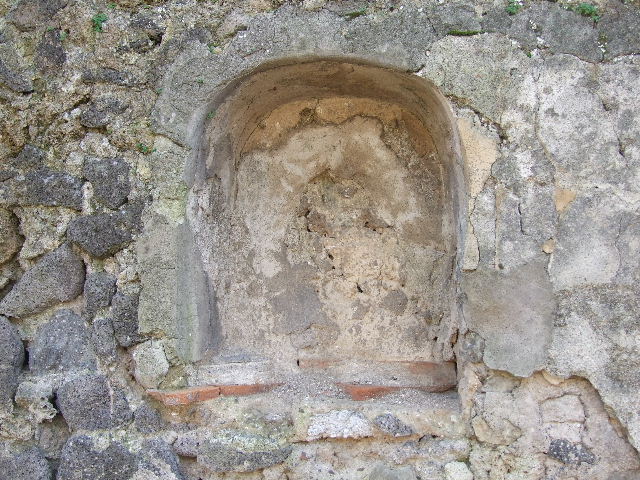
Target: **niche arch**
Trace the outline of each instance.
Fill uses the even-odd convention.
[[[448,102],[434,85],[417,76],[378,65],[345,58],[297,58],[266,64],[219,88],[205,108],[195,114],[191,142],[197,147],[187,170],[189,193],[187,217],[191,240],[184,247],[195,248],[202,255],[201,267],[210,297],[206,311],[199,311],[200,335],[198,383],[220,384],[257,383],[282,383],[306,369],[320,369],[338,382],[378,384],[433,383],[435,391],[455,384],[452,344],[457,325],[457,279],[464,235],[465,192],[460,144]]]

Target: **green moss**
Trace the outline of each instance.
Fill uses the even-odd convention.
[[[482,31],[478,30],[450,30],[447,35],[460,36],[471,36],[483,33]]]
[[[506,12],[510,15],[514,15],[519,12],[519,11],[522,7],[523,6],[520,0],[509,0],[508,3],[507,7],[505,8]]]
[[[99,12],[91,18],[93,31],[98,32],[103,32],[103,25],[108,19],[107,15],[103,12]]]
[[[136,145],[136,149],[141,153],[145,154],[149,154],[153,152],[155,150],[150,147],[142,143],[137,143]]]
[[[348,19],[353,19],[367,14],[367,9],[365,8],[361,8],[361,9],[353,11],[347,12],[341,14],[342,16],[347,18]]]
[[[598,22],[601,17],[598,10],[597,6],[587,3],[580,3],[571,9],[580,15],[591,18],[594,22]]]

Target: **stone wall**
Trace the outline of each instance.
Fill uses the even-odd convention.
[[[270,1],[190,0],[178,1],[0,0],[0,471],[10,479],[388,479],[640,479],[640,336],[638,294],[640,171],[640,116],[640,10],[636,1],[601,0],[596,4],[536,1]],[[442,278],[452,278],[451,314],[438,331],[440,360],[455,360],[457,387],[445,392],[406,388],[342,390],[322,382],[326,370],[310,374],[306,383],[273,382],[259,364],[226,379],[206,354],[221,331],[203,320],[218,316],[217,295],[233,283],[213,267],[198,221],[210,214],[199,179],[207,178],[201,140],[209,125],[224,125],[216,99],[265,65],[301,62],[316,58],[336,58],[411,75],[445,97],[449,132],[459,145],[459,161],[450,155],[448,168],[460,170],[460,182],[451,184],[450,199],[464,215],[454,221],[456,259]],[[384,121],[350,113],[343,121],[318,119],[317,107],[308,123],[295,125],[323,135],[368,135],[370,147],[383,137]],[[298,227],[303,242],[331,226],[333,210],[322,210],[322,177],[305,193],[324,217]],[[255,147],[274,140],[280,127],[276,120],[250,139]],[[237,316],[249,289],[224,298],[223,307]],[[389,343],[363,343],[371,361],[389,353]],[[387,196],[366,199],[368,207],[383,209]],[[313,315],[330,307],[301,301]],[[269,163],[288,154],[268,148]],[[423,360],[418,344],[410,361]],[[388,228],[376,217],[372,230]],[[246,223],[242,215],[227,224]],[[407,289],[407,303],[418,294]]]

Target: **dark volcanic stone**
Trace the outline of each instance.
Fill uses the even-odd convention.
[[[269,438],[238,431],[224,431],[217,437],[208,439],[198,448],[197,462],[216,472],[250,472],[285,462],[292,450],[291,445],[279,445],[273,440]]]
[[[70,222],[67,232],[68,237],[75,243],[93,256],[99,258],[105,258],[119,251],[132,241],[134,233],[140,232],[140,226],[141,202],[126,205],[117,212],[99,213],[75,218]]]
[[[20,0],[10,12],[7,17],[7,20],[15,25],[19,29],[23,31],[36,29],[35,28],[50,21],[52,16],[67,5],[68,0]]]
[[[90,437],[80,435],[71,437],[62,451],[58,473],[57,480],[123,480],[130,479],[137,470],[137,461],[135,455],[130,452],[121,444],[114,441],[105,449],[95,448]]]
[[[399,437],[412,435],[414,432],[412,428],[404,423],[395,416],[391,414],[381,414],[374,419],[374,422],[382,431],[395,437]]]
[[[29,349],[29,366],[32,371],[38,374],[55,371],[66,371],[72,369],[96,369],[96,359],[91,347],[91,332],[82,318],[70,310],[65,309],[59,311],[45,324],[40,327]]]
[[[140,342],[142,338],[138,333],[138,313],[139,295],[125,295],[120,293],[115,295],[112,301],[112,319],[113,327],[117,341],[122,347],[127,347]]]
[[[132,478],[137,471],[136,478],[168,478],[183,479],[178,459],[167,443],[159,439],[152,439],[144,441],[139,451],[133,452],[129,451],[126,446],[113,440],[106,449],[96,446],[90,437],[83,435],[72,436],[63,449],[58,474],[57,480],[126,480]]]
[[[573,443],[563,439],[555,439],[551,441],[548,453],[549,456],[566,464],[580,464],[584,462],[590,464],[594,464],[597,458],[581,443]]]
[[[80,116],[80,124],[89,128],[97,128],[105,126],[111,122],[115,116],[122,113],[127,109],[127,105],[114,98],[109,97],[99,99],[87,105]]]
[[[57,402],[58,408],[67,422],[71,430],[85,429],[92,430],[113,428],[121,426],[129,422],[132,417],[128,402],[122,391],[110,385],[106,377],[99,375],[88,375],[79,377],[66,382],[57,390]]]
[[[35,169],[42,166],[47,153],[38,147],[26,144],[16,158],[11,160],[10,163],[13,167],[21,169]]]
[[[116,360],[117,349],[112,322],[110,318],[99,318],[94,321],[93,326],[92,342],[95,353],[104,361],[109,362]]]
[[[115,292],[116,277],[104,272],[97,272],[87,275],[84,286],[85,308],[85,312],[88,317],[93,318],[99,309],[108,307]]]
[[[139,461],[139,471],[144,479],[144,473],[149,472],[151,478],[161,478],[167,475],[167,470],[171,471],[177,480],[184,478],[181,472],[178,458],[175,454],[170,446],[165,442],[157,438],[144,441],[141,451],[142,454]]]
[[[0,303],[0,313],[12,317],[22,317],[37,313],[57,303],[68,301],[77,297],[82,291],[85,278],[85,271],[84,264],[81,258],[75,254],[69,246],[65,244],[57,249],[44,255],[32,268],[27,271]]]
[[[8,261],[20,250],[22,243],[22,238],[19,233],[18,223],[19,223],[17,218],[11,211],[0,208],[0,236],[0,264],[3,264]]]
[[[141,83],[132,73],[125,71],[120,71],[108,68],[101,68],[93,71],[87,71],[82,74],[82,81],[86,83],[107,83],[122,86],[128,86],[126,87],[134,86]]]
[[[58,28],[51,30],[46,30],[36,49],[35,62],[40,71],[45,71],[61,67],[66,62],[66,55],[60,37],[61,32]]]
[[[36,205],[65,207],[77,210],[82,210],[82,181],[74,176],[45,168],[28,172],[23,176],[17,176],[5,181],[0,184],[0,205],[21,205],[32,206]]]
[[[12,90],[19,93],[28,93],[33,91],[32,73],[25,67],[24,62],[21,58],[16,49],[8,44],[0,44],[0,83]]]
[[[165,427],[165,423],[159,413],[154,409],[146,404],[141,404],[134,413],[134,424],[137,430],[142,433],[155,433],[161,430]]]
[[[131,188],[129,178],[129,166],[127,162],[120,158],[103,159],[95,158],[91,158],[86,161],[83,171],[83,175],[92,184],[95,198],[101,203],[106,206],[114,209],[120,207],[126,200]]]
[[[50,480],[53,478],[50,466],[40,449],[36,448],[32,448],[14,456],[0,457],[0,475],[4,478],[12,480]]]
[[[24,350],[22,342],[16,328],[4,317],[0,316],[0,406],[11,404],[18,384],[18,376],[24,360]]]

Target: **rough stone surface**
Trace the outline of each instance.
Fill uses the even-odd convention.
[[[67,226],[76,213],[71,210],[61,207],[47,207],[37,206],[35,207],[18,207],[13,209],[14,214],[20,219],[20,230],[24,240],[19,255],[19,260],[23,263],[31,262],[38,257],[45,254],[50,251],[54,250],[64,243]]]
[[[62,30],[54,28],[45,31],[40,42],[38,43],[36,51],[36,64],[41,72],[61,67],[66,61],[66,53],[63,46],[61,38],[63,35]]]
[[[45,255],[29,270],[24,274],[20,280],[0,302],[0,313],[12,317],[22,317],[39,312],[57,303],[72,300],[81,293],[85,278],[85,270],[83,260],[73,252],[70,246],[65,244],[54,251]]]
[[[285,461],[291,452],[291,446],[282,445],[276,441],[267,437],[229,430],[223,431],[217,436],[207,439],[198,449],[197,462],[216,472],[249,472],[276,465]]]
[[[123,113],[127,107],[116,98],[106,97],[108,98],[100,98],[90,104],[84,108],[79,118],[82,125],[89,128],[95,128],[104,127],[113,121],[114,116]]]
[[[85,312],[90,318],[94,317],[98,310],[109,307],[112,299],[115,293],[115,288],[116,278],[106,272],[96,272],[86,276],[84,287],[85,308]]]
[[[445,472],[445,480],[473,480],[473,475],[466,464],[462,462],[451,462],[446,464],[444,468]]]
[[[68,0],[21,0],[15,4],[8,16],[8,20],[13,23],[21,30],[31,30],[44,23],[48,22],[56,13],[67,5]]]
[[[572,443],[564,439],[553,439],[549,447],[549,456],[566,464],[579,464],[583,462],[593,464],[596,460],[595,456],[582,444],[578,444]]]
[[[110,318],[100,318],[94,320],[92,335],[92,343],[95,353],[104,361],[108,363],[116,360],[117,356],[117,344],[115,339],[115,335],[112,322]]]
[[[384,464],[380,464],[375,466],[366,478],[369,480],[415,480],[419,477],[416,476],[414,469],[409,466],[391,467]]]
[[[51,468],[43,454],[38,448],[32,448],[9,457],[0,456],[0,468],[7,479],[18,480],[50,480],[53,478]]]
[[[311,418],[307,433],[310,439],[327,438],[359,438],[368,437],[373,435],[373,430],[371,425],[367,418],[358,411],[341,410],[315,415]]]
[[[103,258],[111,255],[121,249],[132,240],[131,232],[127,229],[125,221],[119,213],[102,213],[77,218],[70,224],[68,232],[69,238],[85,250],[94,256],[99,258]]]
[[[134,375],[137,381],[143,386],[147,388],[156,388],[170,369],[162,342],[150,340],[136,345],[132,350],[132,355],[134,363]]]
[[[527,376],[544,364],[553,323],[554,303],[551,286],[542,263],[532,263],[512,274],[504,273],[497,270],[477,271],[467,277],[468,302],[465,307],[469,310],[465,315],[470,327],[484,339],[483,359],[491,367],[508,371],[520,375]],[[488,293],[481,286],[492,283],[493,287]],[[514,322],[521,322],[516,329]],[[524,350],[529,353],[523,355]],[[499,330],[502,334],[496,335]]]
[[[409,436],[415,433],[412,428],[404,423],[394,415],[390,414],[383,414],[374,418],[375,425],[383,431],[395,437]]]
[[[0,264],[4,263],[11,259],[16,252],[20,249],[21,244],[21,240],[18,229],[18,224],[14,215],[10,212],[4,209],[0,209],[0,229],[3,233],[0,239]]]
[[[46,381],[27,381],[19,383],[15,396],[15,400],[18,405],[28,410],[33,416],[36,423],[40,423],[45,420],[50,420],[54,418],[57,413],[57,411],[51,402],[53,395],[52,385]]]
[[[18,93],[28,93],[33,91],[32,73],[26,65],[24,61],[12,45],[0,44],[0,84]]]
[[[91,344],[91,330],[85,323],[84,319],[70,310],[63,309],[56,312],[50,320],[39,328],[35,337],[29,348],[29,369],[35,373],[42,374],[49,372],[62,372],[75,369],[82,370],[87,369],[91,370],[96,368],[96,359]]]
[[[36,433],[37,446],[43,451],[47,459],[54,460],[59,460],[62,450],[70,435],[68,426],[61,415],[56,415],[51,421],[47,421],[40,424]]]
[[[19,335],[15,327],[4,317],[0,316],[0,408],[4,410],[11,407],[14,394],[18,385],[18,377],[24,361],[24,348]]]
[[[137,430],[143,433],[149,434],[150,433],[155,433],[166,427],[166,425],[159,413],[159,412],[148,405],[143,404],[137,408],[134,413],[134,424]]]
[[[159,439],[151,439],[141,442],[137,451],[133,450],[129,446],[114,440],[104,442],[96,441],[88,435],[75,435],[70,438],[62,451],[57,479],[62,480],[106,480],[129,479],[142,479],[185,480],[180,469],[178,460],[168,444]]]
[[[106,377],[99,375],[86,375],[65,382],[57,391],[57,406],[72,430],[95,430],[119,427],[130,422],[133,417],[126,398],[121,390],[110,384]]]
[[[91,157],[84,163],[83,173],[84,177],[92,184],[95,198],[106,207],[114,209],[119,207],[125,202],[130,191],[129,170],[129,164],[121,158],[103,159]]]
[[[9,206],[19,205],[24,206],[35,206],[39,205],[65,207],[76,210],[82,210],[82,181],[78,178],[67,173],[44,168],[40,168],[4,181],[0,185],[0,205]]]
[[[138,333],[138,313],[139,297],[136,295],[126,295],[118,293],[112,298],[112,321],[113,327],[118,344],[125,347],[129,347],[141,341],[142,337]]]
[[[122,444],[115,441],[109,443],[106,447],[102,448],[95,446],[91,438],[85,435],[79,435],[71,437],[62,450],[57,477],[58,480],[110,480],[132,478],[137,470],[137,463],[136,456],[127,450]]]

